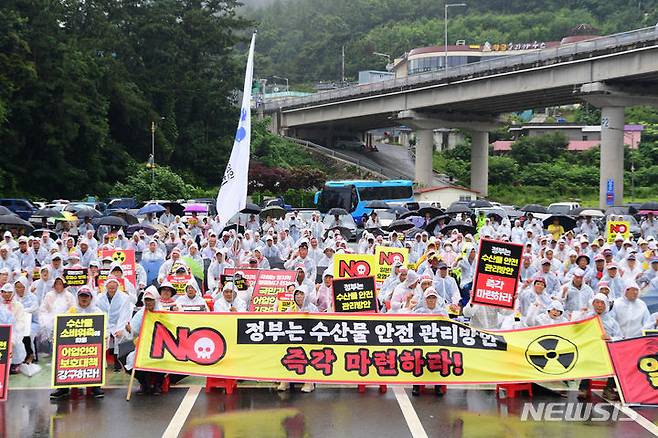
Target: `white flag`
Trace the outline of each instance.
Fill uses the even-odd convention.
[[[246,207],[246,199],[247,195],[251,132],[251,113],[250,109],[253,72],[253,63],[255,39],[255,33],[252,37],[248,56],[239,122],[231,155],[224,174],[216,201],[216,206],[219,217],[219,224],[221,230],[233,216]]]

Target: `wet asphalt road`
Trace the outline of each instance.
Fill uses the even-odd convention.
[[[390,386],[385,394],[380,394],[374,386],[361,395],[354,387],[321,386],[312,394],[301,393],[298,387],[287,393],[278,393],[269,385],[247,386],[228,396],[218,389],[207,395],[202,388],[188,413],[177,413],[186,395],[198,391],[198,387],[172,387],[169,393],[158,396],[134,396],[130,402],[125,401],[126,387],[106,388],[106,398],[99,400],[81,398],[52,402],[48,399],[49,389],[24,389],[10,390],[9,401],[0,404],[0,437],[160,437],[171,424],[180,423],[180,438],[208,437],[390,437],[570,437],[594,436],[598,438],[615,437],[631,438],[652,436],[649,432],[635,421],[573,422],[520,421],[524,403],[531,402],[537,407],[542,402],[576,401],[576,392],[571,391],[566,400],[554,392],[536,386],[534,397],[523,396],[515,399],[497,399],[493,390],[458,387],[451,387],[443,397],[436,397],[431,391],[414,398],[409,387],[396,391]],[[636,408],[651,423],[658,421],[658,409]],[[595,396],[592,401],[603,401]]]

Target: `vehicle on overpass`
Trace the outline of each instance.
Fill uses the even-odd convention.
[[[363,215],[373,211],[365,206],[369,201],[378,200],[388,202],[414,202],[413,193],[413,182],[409,180],[388,180],[384,181],[366,180],[343,180],[326,182],[323,190],[316,193],[315,202],[321,212],[326,213],[332,208],[342,208],[351,214],[357,224],[361,225]]]
[[[338,149],[348,149],[360,151],[364,150],[366,148],[366,144],[361,139],[356,136],[346,135],[342,135],[337,137],[334,143],[334,147]]]

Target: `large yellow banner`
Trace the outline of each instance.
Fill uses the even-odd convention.
[[[282,314],[149,312],[145,317],[139,340],[136,369],[251,380],[362,383],[384,384],[388,383],[445,384],[552,381],[610,376],[613,372],[598,317],[579,322],[512,331],[480,331],[447,319],[425,315],[319,314],[293,313]]]

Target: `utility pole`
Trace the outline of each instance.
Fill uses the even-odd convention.
[[[155,160],[155,147],[154,149],[155,141],[155,123],[156,122],[152,121],[151,126],[151,144],[152,148],[151,157],[151,164],[152,180],[152,184],[154,184],[154,180]]]
[[[341,78],[341,85],[343,85],[344,87],[345,81],[345,47],[343,44],[342,49],[342,59]]]

